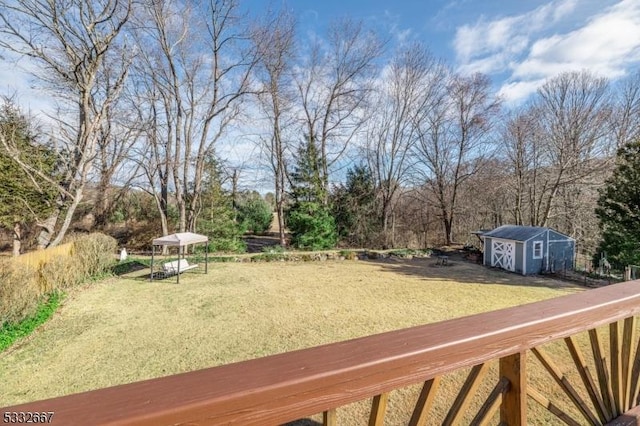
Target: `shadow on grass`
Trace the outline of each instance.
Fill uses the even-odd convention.
[[[577,290],[579,286],[575,283],[561,281],[555,278],[549,278],[537,275],[531,276],[524,276],[496,268],[492,268],[458,258],[454,258],[446,265],[438,264],[438,258],[410,259],[385,258],[364,260],[364,262],[371,263],[381,266],[383,270],[387,272],[421,278],[427,280],[449,281],[461,284],[493,284],[515,286],[558,288],[569,289],[573,288]]]
[[[111,268],[112,273],[117,276],[124,276],[124,278],[141,282],[150,282],[150,259],[132,259],[134,258],[118,263]],[[153,281],[164,282],[176,282],[176,275],[169,275],[166,277],[155,275]],[[183,277],[192,273],[200,273],[204,274],[204,264],[202,267],[188,272],[184,272],[180,275]],[[154,271],[159,272],[162,268],[162,262],[156,262],[154,266]]]
[[[148,266],[141,262],[137,260],[132,260],[130,261],[120,262],[112,267],[111,271],[114,275],[119,276],[130,273],[139,271],[144,269],[148,269]]]
[[[126,279],[143,283],[147,283],[151,282],[176,284],[176,275],[174,274],[164,277],[160,275],[154,275],[153,280],[150,280],[150,269],[148,265],[143,265],[141,268],[137,268],[124,273],[126,275]],[[193,275],[205,275],[204,267],[198,268],[192,270],[180,273],[180,277],[181,282],[185,277],[189,277]],[[154,267],[154,273],[158,273],[161,269]]]

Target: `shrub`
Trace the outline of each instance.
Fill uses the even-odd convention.
[[[74,241],[74,252],[73,257],[79,262],[78,267],[82,268],[82,272],[83,278],[97,275],[106,271],[111,267],[114,262],[114,254],[117,248],[117,242],[113,237],[98,233],[85,236],[79,238]]]
[[[345,258],[345,260],[354,260],[357,256],[355,251],[349,250],[341,250],[340,252],[339,250],[339,255]]]
[[[269,245],[271,246],[266,246],[262,247],[261,251],[264,253],[285,253],[286,249],[283,247],[279,245]]]
[[[38,271],[30,265],[18,264],[10,259],[0,262],[0,326],[6,323],[16,322],[34,313],[37,308],[40,294],[40,288],[38,278]]]
[[[228,253],[242,253],[246,252],[247,245],[244,241],[238,238],[211,238],[209,244],[209,253],[223,252]],[[200,254],[204,253],[204,246],[195,248],[195,252]]]
[[[263,261],[267,262],[282,261],[289,260],[289,255],[285,253],[263,253],[251,257],[251,262],[259,262]]]
[[[65,289],[73,286],[79,283],[84,277],[84,269],[80,261],[72,255],[70,256],[56,256],[41,265],[39,269],[39,277],[41,294],[49,293],[57,289]]]
[[[70,254],[58,254],[59,250],[52,249],[53,256],[43,255],[37,267],[11,258],[0,264],[0,326],[9,323],[16,323],[34,314],[39,304],[45,295],[73,286],[92,276],[98,275],[108,270],[115,261],[116,240],[103,234],[91,234],[76,238],[73,242],[73,248]]]

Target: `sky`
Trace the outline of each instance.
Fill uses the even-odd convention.
[[[298,19],[300,33],[321,33],[332,19],[347,17],[358,19],[390,39],[390,48],[399,43],[421,41],[427,45],[434,55],[444,59],[461,73],[481,72],[487,74],[507,104],[518,104],[527,99],[546,79],[565,71],[580,71],[586,69],[613,80],[635,73],[640,68],[640,0],[561,0],[545,1],[523,0],[515,1],[481,0],[321,0],[290,0],[271,3],[275,8],[284,5],[293,10]],[[252,0],[245,3],[251,12],[258,14],[266,8],[264,1]]]
[[[557,0],[545,1],[523,0],[513,1],[483,0],[273,0],[240,0],[241,5],[249,10],[250,14],[259,15],[269,8],[288,7],[297,18],[301,36],[316,34],[322,35],[328,24],[336,18],[349,17],[360,20],[389,40],[389,52],[396,44],[421,41],[438,57],[442,58],[462,73],[481,72],[487,74],[507,105],[523,103],[548,78],[564,71],[580,71],[586,69],[613,80],[635,73],[640,67],[640,0]],[[33,89],[28,76],[19,70],[30,65],[22,60],[18,68],[12,63],[0,60],[0,94],[17,94],[21,104],[34,111],[47,108],[46,100]]]
[[[545,80],[562,72],[587,70],[614,81],[640,71],[640,0],[429,0],[239,0],[242,7],[247,8],[250,15],[259,16],[270,8],[288,7],[297,18],[299,37],[323,36],[329,23],[335,19],[349,17],[359,20],[389,40],[387,54],[391,54],[395,45],[422,41],[435,56],[443,59],[461,73],[483,72],[489,76],[496,92],[500,94],[506,107],[516,106],[526,101]],[[0,60],[0,94],[16,94],[20,105],[37,115],[41,111],[52,111],[52,104],[32,84],[24,70],[30,66],[26,60],[17,64]],[[239,163],[250,163],[255,156],[255,146],[249,139],[235,138],[234,143],[220,148],[220,153]]]

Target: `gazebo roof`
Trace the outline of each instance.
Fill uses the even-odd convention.
[[[180,247],[192,244],[200,243],[204,243],[208,242],[208,237],[204,235],[197,234],[189,232],[182,233],[177,233],[157,238],[153,240],[153,245],[168,246],[180,246]]]

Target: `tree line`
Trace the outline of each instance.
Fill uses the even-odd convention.
[[[161,233],[225,228],[238,221],[234,214],[220,226],[212,227],[213,212],[229,200],[223,187],[235,194],[238,168],[226,176],[219,153],[221,145],[251,139],[261,155],[251,159],[267,174],[279,223],[281,245],[286,245],[285,226],[290,227],[294,244],[304,247],[326,247],[338,243],[383,247],[470,241],[470,232],[507,223],[553,227],[576,238],[582,251],[593,254],[601,240],[601,227],[595,212],[604,182],[612,175],[617,151],[638,140],[640,129],[640,73],[612,83],[588,71],[563,73],[546,81],[525,104],[513,108],[502,101],[485,74],[466,75],[431,54],[426,46],[418,42],[395,45],[362,23],[343,18],[332,23],[323,35],[301,35],[294,16],[285,10],[268,11],[259,18],[248,16],[236,0],[181,1],[83,0],[0,0],[0,47],[18,57],[27,57],[36,64],[35,80],[57,105],[45,135],[25,127],[20,138],[8,124],[1,127],[2,154],[12,162],[25,193],[7,206],[1,225],[20,231],[20,224],[37,223],[40,247],[57,245],[65,236],[89,185],[98,193],[94,211],[97,227],[106,225],[132,186],[147,193],[153,200]],[[1,122],[19,122],[20,111],[7,106]]]

